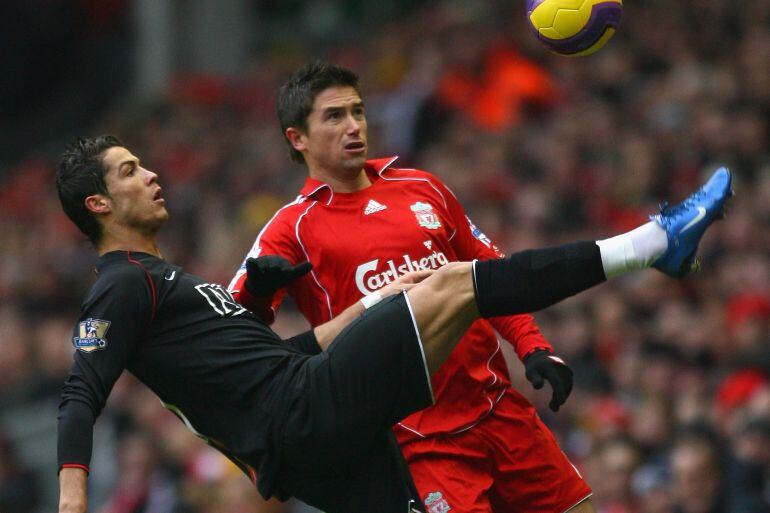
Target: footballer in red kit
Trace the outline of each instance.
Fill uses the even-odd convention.
[[[399,276],[418,269],[437,269],[451,262],[502,257],[492,241],[468,218],[453,193],[436,177],[422,170],[397,168],[396,157],[366,161],[366,120],[356,77],[349,70],[325,64],[313,64],[300,69],[279,92],[278,115],[294,159],[306,163],[310,175],[297,198],[279,210],[263,228],[229,287],[235,298],[270,323],[287,291],[313,327],[328,321],[351,304],[373,294]],[[531,403],[513,389],[495,330],[511,343],[520,359],[558,368],[558,377],[568,373],[569,385],[559,384],[543,373],[555,391],[552,407],[557,410],[571,390],[571,372],[556,356],[529,314],[477,320],[431,380],[435,405],[406,417],[394,430],[427,511],[592,512],[589,487],[558,446],[552,434],[541,421]],[[294,265],[309,260],[314,270],[271,297],[254,294],[245,288],[247,258],[278,254]]]

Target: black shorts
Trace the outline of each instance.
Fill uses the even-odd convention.
[[[361,511],[391,513],[407,513],[410,501],[420,510],[422,505],[391,429],[394,424],[410,414],[433,404],[433,396],[422,345],[406,294],[400,294],[384,300],[367,311],[344,330],[324,353],[309,358],[296,375],[290,395],[291,403],[283,425],[279,447],[280,468],[276,486],[292,495],[330,513]]]

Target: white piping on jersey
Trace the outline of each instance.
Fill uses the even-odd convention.
[[[499,338],[495,335],[497,346],[495,350],[492,354],[487,361],[486,365],[487,369],[494,378],[490,386],[495,384],[498,380],[498,376],[492,369],[490,365],[492,360],[496,354],[500,351],[501,347]]]
[[[385,165],[380,168],[377,172],[378,175],[382,176],[382,173],[389,168],[392,163],[396,161],[399,157],[397,156],[393,156]]]
[[[320,190],[324,188],[328,188],[331,194],[328,201],[325,203],[327,207],[328,206],[330,205],[334,195],[334,191],[330,185],[325,183],[324,183],[320,185],[315,189],[303,197],[305,197],[309,199],[316,193]],[[317,202],[319,200],[312,200]]]
[[[456,435],[471,429],[477,425],[490,415],[499,401],[501,400],[507,389],[502,389],[496,398],[493,400],[486,396],[486,398],[490,405],[488,410],[471,423],[447,434],[451,435]],[[428,436],[414,429],[407,426],[402,422],[398,422],[398,426],[424,439],[429,437]]]
[[[442,199],[445,208],[449,208],[448,207],[446,200],[444,196],[438,188],[429,180],[425,178],[412,177],[396,178],[386,178],[382,173],[386,170],[384,169],[380,172],[380,176],[383,180],[390,181],[421,181],[425,182],[437,192]],[[450,241],[453,239],[457,231],[456,227],[450,236],[449,236],[447,240]],[[403,170],[408,170],[417,171],[414,169],[405,169]]]
[[[564,513],[568,513],[571,509],[577,506],[592,497],[593,493],[592,491],[591,493],[580,499],[575,503],[567,508],[564,512]],[[580,476],[581,478],[582,480],[582,476]],[[576,467],[575,470],[577,471]],[[573,467],[574,469],[574,464]]]
[[[242,262],[241,266],[238,270],[228,286],[228,291],[232,293],[240,292],[240,289],[234,289],[239,279],[246,271],[244,265],[248,258],[257,257],[261,251],[259,249],[259,244],[262,236],[272,222],[274,221],[281,211],[289,207],[300,203],[304,201],[305,197],[299,194],[292,202],[288,203],[279,209],[274,214],[263,227],[260,231],[251,248]]]
[[[309,207],[299,216],[295,225],[295,236],[304,254],[307,261],[311,261],[309,255],[304,245],[301,240],[299,233],[299,227],[303,217],[319,202],[313,201]],[[317,277],[315,270],[313,269],[309,272],[318,287],[322,290],[325,295],[327,305],[329,314],[329,320],[333,319],[333,316],[329,292],[323,287]]]
[[[397,425],[404,429],[413,433],[422,438],[426,438],[426,435],[423,434],[407,426],[401,422],[400,421]]]
[[[495,405],[501,400],[507,389],[503,388],[493,402],[488,396],[487,400],[490,406],[488,410],[475,421],[472,423],[449,434],[458,434],[462,432],[466,431],[474,427],[491,414],[494,409]]]
[[[474,427],[491,414],[497,404],[503,396],[506,390],[504,387],[494,400],[494,401],[487,396],[486,398],[489,403],[489,409],[472,422],[447,434],[451,435],[459,434]],[[489,358],[486,365],[487,369],[494,378],[494,379],[490,386],[495,384],[499,378],[497,374],[491,369],[490,365],[493,358],[501,349],[500,340],[496,336],[497,346],[495,350]],[[427,435],[407,426],[403,422],[399,422],[398,425],[403,428],[417,435],[422,438],[427,438]]]

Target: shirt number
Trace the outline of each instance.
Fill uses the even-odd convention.
[[[215,312],[224,317],[227,317],[239,315],[246,311],[240,304],[236,302],[233,296],[225,289],[221,285],[213,284],[201,284],[194,287],[208,302]]]

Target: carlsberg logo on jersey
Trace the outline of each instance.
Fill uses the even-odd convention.
[[[400,276],[413,271],[432,269],[436,269],[448,263],[447,257],[441,251],[434,251],[433,253],[418,260],[413,260],[407,253],[402,256],[403,260],[386,260],[385,265],[386,269],[382,271],[378,272],[379,259],[372,260],[358,266],[355,275],[355,282],[357,287],[362,294],[368,295],[393,281]]]

